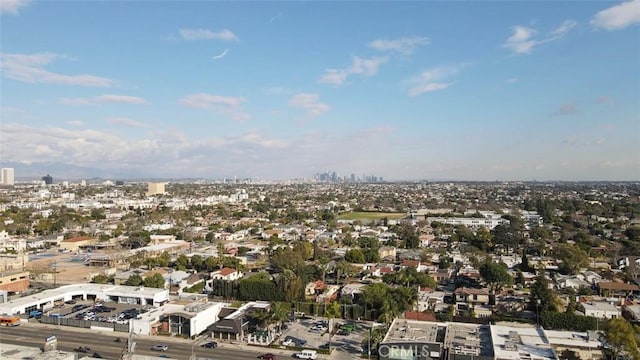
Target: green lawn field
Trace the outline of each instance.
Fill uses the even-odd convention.
[[[338,220],[360,220],[364,222],[379,220],[385,218],[385,217],[390,220],[395,220],[400,219],[408,215],[405,213],[399,213],[377,212],[349,212],[338,215]]]

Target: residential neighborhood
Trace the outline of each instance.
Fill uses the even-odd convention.
[[[163,185],[129,182],[116,185],[112,182],[50,184],[24,183],[0,189],[0,314],[19,317],[26,325],[34,322],[90,329],[103,328],[144,337],[168,335],[195,340],[203,337],[225,344],[243,344],[293,352],[306,349],[331,358],[375,357],[395,360],[399,353],[411,352],[414,359],[453,359],[468,356],[485,359],[523,358],[524,354],[539,353],[536,359],[637,359],[637,331],[640,302],[640,185],[636,183],[334,183],[317,181],[297,184],[211,183],[168,183]],[[587,338],[584,344],[570,339]],[[102,314],[103,307],[115,309]]]

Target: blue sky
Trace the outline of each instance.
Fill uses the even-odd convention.
[[[128,176],[221,178],[233,176],[266,179],[309,178],[316,172],[335,171],[341,174],[374,174],[390,180],[441,179],[472,180],[640,180],[640,0],[625,2],[506,2],[488,1],[466,2],[146,2],[101,2],[0,0],[0,111],[0,160],[4,163],[61,163]]]

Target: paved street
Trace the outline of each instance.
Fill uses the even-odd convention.
[[[106,359],[119,359],[125,344],[124,340],[120,343],[113,341],[118,337],[125,339],[122,333],[105,333],[76,328],[60,327],[33,323],[29,323],[14,327],[5,327],[0,330],[0,343],[15,344],[29,346],[42,347],[45,338],[51,335],[56,335],[58,339],[58,350],[72,351],[79,346],[86,346]],[[159,355],[159,353],[149,349],[155,344],[168,344],[168,349],[165,354],[174,359],[189,360],[193,350],[196,356],[201,359],[224,360],[256,360],[258,355],[267,352],[275,353],[279,359],[292,358],[293,352],[280,350],[256,348],[245,346],[221,343],[217,349],[206,349],[199,346],[207,340],[201,340],[193,347],[194,341],[178,338],[139,336],[133,338],[136,343],[135,354],[148,355]]]

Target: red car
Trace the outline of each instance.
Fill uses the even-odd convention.
[[[259,356],[258,358],[262,360],[275,360],[276,358],[277,357],[273,354],[271,353],[267,353]]]

